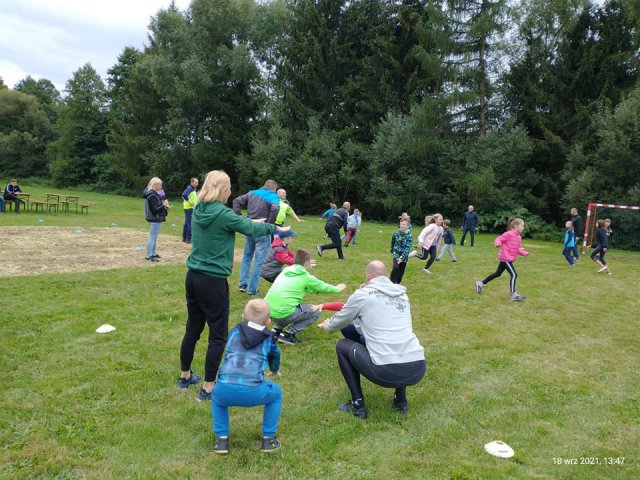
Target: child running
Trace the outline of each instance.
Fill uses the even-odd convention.
[[[419,235],[418,240],[419,244],[422,248],[422,253],[418,255],[418,252],[413,251],[409,254],[409,258],[415,257],[424,260],[428,260],[423,270],[425,273],[432,274],[429,269],[435,260],[437,251],[437,243],[440,237],[440,227],[443,222],[443,217],[439,214],[435,214],[432,216],[425,216],[425,227]]]
[[[395,232],[392,237],[390,251],[393,258],[393,265],[390,277],[391,282],[395,284],[400,284],[402,280],[406,266],[411,250],[413,243],[413,238],[409,230],[409,225],[407,220],[402,219],[399,223],[399,230]]]
[[[564,247],[562,253],[565,258],[571,267],[575,267],[575,261],[572,253],[576,245],[576,240],[575,233],[572,220],[568,220],[565,224],[566,231],[565,231],[563,243],[564,243]]]
[[[436,261],[440,261],[446,252],[451,256],[453,262],[457,262],[457,259],[453,251],[452,246],[456,244],[456,241],[454,236],[453,231],[450,227],[451,222],[446,218],[443,222],[443,227],[444,231],[443,234],[444,244],[441,250],[439,255],[436,259]]]
[[[611,275],[608,266],[604,258],[608,248],[609,235],[607,231],[606,220],[597,220],[596,247],[592,251],[590,257],[600,268],[597,273],[606,272]]]
[[[523,219],[519,218],[511,218],[508,223],[506,232],[495,239],[494,243],[500,250],[498,257],[500,261],[497,270],[483,280],[476,281],[476,291],[479,295],[487,284],[494,279],[501,276],[504,270],[508,270],[510,277],[510,297],[511,301],[524,301],[525,297],[516,293],[516,286],[517,274],[514,265],[518,255],[527,257],[530,254],[522,249],[522,240],[521,235],[525,227],[525,223]]]
[[[279,449],[282,445],[276,435],[282,404],[282,391],[280,385],[265,380],[264,370],[268,367],[272,376],[279,376],[280,353],[271,332],[266,328],[270,324],[269,306],[264,299],[255,299],[248,302],[243,313],[243,321],[231,330],[227,343],[225,356],[218,374],[218,378],[212,393],[212,408],[213,428],[215,435],[214,452],[218,454],[227,454],[229,447],[229,420],[228,407],[233,406],[249,407],[264,405],[261,451],[268,452]]]

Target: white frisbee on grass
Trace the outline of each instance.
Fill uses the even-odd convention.
[[[510,458],[514,456],[514,450],[508,445],[500,440],[496,440],[488,443],[484,447],[485,451],[490,454],[497,457],[504,458]]]
[[[109,333],[116,330],[117,329],[113,326],[109,324],[103,324],[97,329],[96,330],[97,333]]]

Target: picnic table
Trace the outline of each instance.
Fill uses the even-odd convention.
[[[69,211],[69,206],[71,205],[75,205],[75,212],[78,213],[79,201],[80,196],[74,195],[64,195],[64,199],[61,203],[64,211],[68,213]]]
[[[27,211],[29,208],[30,202],[30,198],[31,194],[30,193],[26,193],[20,192],[21,193],[16,193],[16,196],[21,199],[24,200]]]

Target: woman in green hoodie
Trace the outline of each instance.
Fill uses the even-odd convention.
[[[227,339],[229,310],[229,290],[227,280],[232,270],[235,236],[235,232],[252,237],[269,235],[276,231],[286,231],[291,227],[277,227],[272,224],[253,221],[238,215],[225,206],[231,194],[230,177],[224,171],[211,171],[207,175],[195,206],[192,219],[192,248],[186,262],[188,269],[185,283],[188,317],[180,354],[181,366],[181,374],[177,384],[178,388],[188,388],[190,385],[200,383],[201,377],[190,370],[196,344],[206,324],[209,328],[208,347],[205,359],[205,371],[204,384],[198,395],[198,401],[209,400]]]

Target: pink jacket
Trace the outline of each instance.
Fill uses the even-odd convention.
[[[498,255],[498,260],[506,262],[514,262],[518,255],[527,256],[530,254],[521,248],[522,244],[522,240],[520,235],[514,228],[497,237],[494,242],[495,246],[500,248],[500,251]]]

